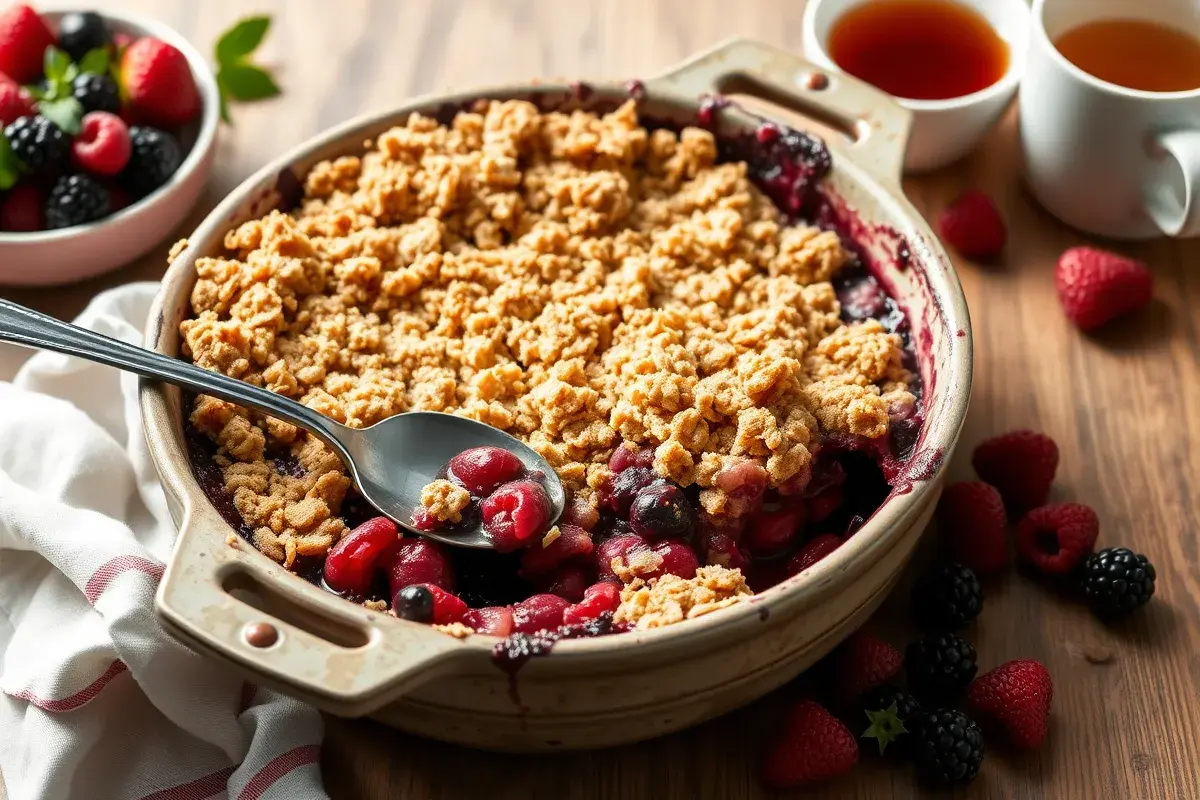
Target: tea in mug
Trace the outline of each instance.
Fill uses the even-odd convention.
[[[1087,23],[1066,32],[1055,40],[1054,45],[1062,55],[1080,69],[1103,81],[1132,89],[1153,92],[1175,92],[1200,89],[1200,38],[1171,27],[1150,21],[1129,19],[1112,19]]]

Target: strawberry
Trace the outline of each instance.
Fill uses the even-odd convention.
[[[834,695],[840,703],[849,703],[867,692],[888,682],[899,673],[903,665],[903,657],[898,650],[882,640],[860,631],[852,636],[838,648],[831,658],[831,665],[833,669]]]
[[[15,83],[4,79],[4,75],[0,75],[0,127],[8,124],[20,117],[34,114],[32,100],[27,92],[22,87]]]
[[[1002,496],[1009,511],[1019,515],[1046,502],[1058,466],[1059,454],[1056,443],[1044,434],[1029,430],[1018,430],[990,438],[978,444],[972,456],[972,464],[979,477],[996,488]]]
[[[1086,331],[1099,327],[1116,318],[1138,310],[1150,301],[1153,289],[1153,277],[1143,263],[1117,254],[1089,247],[1074,247],[1063,253],[1056,264],[1055,283],[1060,302],[1068,318],[1080,329]]]
[[[1004,221],[990,197],[980,190],[968,190],[961,195],[937,217],[937,226],[940,236],[965,257],[980,260],[994,259],[1002,252],[1006,239],[1006,230]]]
[[[984,722],[1003,731],[1012,745],[1021,749],[1033,749],[1041,744],[1047,733],[1053,693],[1052,681],[1046,668],[1035,660],[1015,660],[1010,661],[975,679],[968,689],[967,704],[971,713]]]
[[[944,491],[937,507],[938,533],[941,550],[948,560],[958,562],[981,574],[996,573],[1004,567],[1007,553],[1007,520],[1003,501],[998,491],[991,485],[978,481],[965,481],[950,485]]]
[[[1099,520],[1091,508],[1075,502],[1035,508],[1018,523],[1016,535],[1016,548],[1021,558],[1043,572],[1051,574],[1064,574],[1072,572],[1092,551],[1099,534]]]
[[[121,60],[122,92],[133,118],[157,127],[172,128],[184,125],[199,114],[201,102],[187,59],[178,49],[157,39],[144,37],[136,40],[126,48]]]
[[[0,72],[20,84],[33,82],[42,75],[43,59],[46,48],[55,44],[55,37],[40,16],[27,4],[15,4],[0,12]]]
[[[762,780],[770,788],[790,788],[831,779],[847,773],[858,760],[858,747],[854,736],[845,725],[818,703],[803,699],[791,708],[781,736],[773,742],[764,755]]]

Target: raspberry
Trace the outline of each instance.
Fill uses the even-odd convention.
[[[137,120],[161,127],[176,128],[189,122],[199,114],[201,102],[187,59],[178,49],[167,43],[147,36],[136,40],[126,48],[121,60],[121,74],[130,111]]]
[[[532,542],[546,532],[551,512],[551,502],[541,484],[531,480],[522,480],[504,484],[485,499],[482,505],[483,528],[493,542],[493,547],[500,553],[511,552]]]
[[[1086,331],[1097,328],[1119,317],[1134,312],[1149,303],[1153,290],[1153,276],[1142,262],[1110,252],[1088,247],[1075,247],[1061,254],[1055,269],[1055,284],[1061,305],[1068,318],[1080,329]]]
[[[831,534],[823,534],[811,540],[787,562],[786,573],[789,577],[800,573],[817,563],[835,551],[844,541],[840,538]]]
[[[1092,551],[1099,534],[1099,521],[1092,508],[1076,503],[1066,503],[1033,509],[1018,525],[1016,535],[1016,547],[1020,557],[1044,573],[1061,575],[1074,571]]]
[[[810,700],[802,700],[790,709],[782,734],[769,746],[764,755],[762,780],[770,788],[785,789],[828,780],[848,772],[858,760],[858,747],[854,736],[845,725],[819,704]]]
[[[128,129],[120,118],[110,113],[98,111],[86,114],[82,120],[80,132],[73,141],[71,147],[73,164],[94,175],[115,176],[125,168],[131,157],[131,142]]]
[[[164,185],[179,168],[182,158],[178,145],[172,137],[162,131],[142,126],[129,127],[131,154],[128,164],[119,179],[137,199],[143,197]]]
[[[570,558],[590,556],[593,550],[593,542],[589,533],[574,525],[562,524],[559,528],[560,534],[548,545],[544,545],[540,542],[531,543],[522,553],[521,570],[524,577],[534,577],[551,571]]]
[[[1047,734],[1053,691],[1050,675],[1043,665],[1034,660],[1015,660],[1006,663],[977,678],[968,689],[967,702],[969,710],[980,719],[993,724],[1004,731],[1010,743],[1021,749],[1033,749],[1039,746]]]
[[[463,451],[450,460],[447,469],[449,477],[477,496],[486,497],[502,484],[516,480],[524,474],[524,465],[516,455],[499,447],[483,446]]]
[[[93,179],[85,175],[69,175],[59,179],[49,193],[45,206],[46,225],[48,229],[66,228],[95,221],[110,214],[110,199],[107,191]]]
[[[995,487],[1001,494],[1010,512],[1018,515],[1044,504],[1048,498],[1059,461],[1059,453],[1056,443],[1044,434],[1029,430],[1018,430],[984,440],[976,447],[972,457],[973,467],[981,479]]]
[[[61,129],[45,117],[39,115],[20,117],[6,126],[4,132],[14,156],[33,172],[37,172],[57,166],[66,159],[69,149],[69,140]]]
[[[840,703],[850,703],[865,693],[895,678],[903,667],[903,659],[898,650],[882,640],[863,632],[857,632],[841,645],[831,658],[834,678],[834,695]]]
[[[43,203],[41,192],[34,184],[22,183],[12,188],[4,197],[0,205],[0,230],[14,232],[32,232],[44,229]]]
[[[938,534],[941,551],[947,558],[965,565],[978,573],[989,574],[996,573],[1004,567],[1007,556],[1007,520],[1003,501],[998,491],[987,483],[975,481],[954,483],[944,490],[937,509]]]
[[[1006,239],[1005,223],[995,205],[989,196],[977,189],[965,192],[939,215],[937,222],[938,231],[941,237],[967,258],[986,260],[997,257],[1003,249]]]
[[[616,583],[604,581],[594,584],[587,588],[581,601],[568,607],[563,613],[563,623],[569,625],[576,624],[600,617],[605,612],[615,612],[620,603],[620,590]]]
[[[35,81],[42,75],[43,59],[46,48],[55,44],[55,36],[36,11],[26,4],[15,4],[0,12],[0,74],[6,75],[17,83],[23,84]]]
[[[1155,591],[1156,570],[1147,558],[1121,546],[1102,550],[1088,557],[1084,565],[1082,583],[1083,589],[1094,612],[1101,617],[1110,618],[1130,613],[1149,602]]]
[[[396,525],[387,517],[376,517],[361,524],[345,535],[328,551],[324,566],[324,581],[334,591],[362,596],[368,593],[382,559],[400,542]]]
[[[5,126],[23,116],[33,116],[35,112],[31,98],[23,88],[15,83],[5,80],[3,75],[0,75],[0,126]]]

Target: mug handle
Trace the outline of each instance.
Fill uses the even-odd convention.
[[[855,163],[867,169],[877,178],[892,185],[899,185],[907,143],[912,123],[912,114],[879,89],[852,77],[828,70],[785,50],[747,39],[731,39],[691,58],[646,82],[654,91],[684,95],[689,101],[706,94],[746,94],[817,121],[831,121],[850,138],[849,151]]]
[[[1148,185],[1145,190],[1145,203],[1147,213],[1164,234],[1174,237],[1200,236],[1200,130],[1178,130],[1156,135],[1155,140],[1163,152],[1163,160],[1173,160],[1182,174],[1182,182],[1159,179]]]

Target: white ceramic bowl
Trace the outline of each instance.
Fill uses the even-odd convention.
[[[907,172],[922,172],[936,169],[954,162],[966,155],[995,123],[1014,97],[1024,69],[1029,36],[1029,12],[1027,0],[951,0],[980,13],[1010,48],[1009,68],[999,81],[975,93],[946,100],[918,100],[896,97],[896,101],[913,112],[913,127],[905,157],[904,167]],[[870,0],[808,0],[803,21],[803,46],[806,58],[832,71],[842,71],[828,53],[828,40],[835,22],[849,9],[865,4]]]
[[[182,129],[178,137],[185,155],[181,166],[168,182],[148,196],[93,224],[59,230],[28,233],[0,232],[0,286],[44,286],[65,284],[89,278],[124,265],[154,248],[179,225],[198,200],[211,169],[219,121],[219,94],[214,76],[201,54],[182,36],[162,23],[134,14],[107,11],[103,14],[115,31],[135,36],[152,36],[175,46],[186,56],[202,100],[201,118]],[[42,14],[53,28],[65,9]]]

